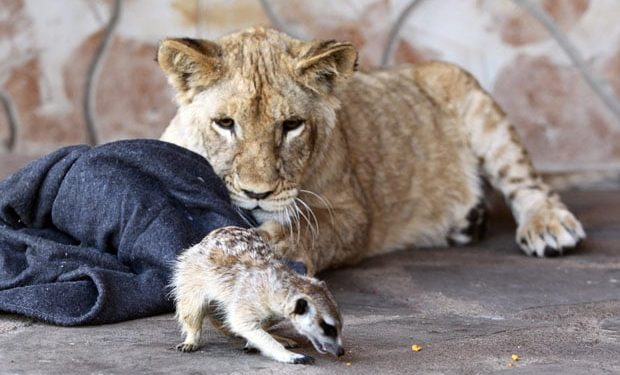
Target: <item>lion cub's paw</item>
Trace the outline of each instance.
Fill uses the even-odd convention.
[[[586,235],[580,222],[565,208],[549,206],[546,206],[533,210],[518,227],[516,236],[517,242],[523,251],[528,255],[533,255],[541,257],[549,257],[562,255],[564,251],[575,247]]]
[[[272,246],[277,254],[281,255],[285,252],[288,247],[287,236],[286,238],[287,233],[284,228],[281,224],[273,220],[269,220],[262,224],[258,227],[256,229],[259,235],[268,243]]]

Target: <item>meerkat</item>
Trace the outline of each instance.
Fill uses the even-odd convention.
[[[176,315],[185,337],[184,341],[176,347],[179,351],[190,352],[198,350],[204,316],[209,318],[216,329],[227,336],[237,336],[247,340],[246,349],[259,351],[264,355],[280,362],[296,364],[312,364],[315,358],[287,350],[296,345],[294,341],[267,333],[265,329],[275,322],[288,319],[299,333],[307,337],[320,354],[344,355],[341,338],[342,318],[334,298],[324,282],[298,273],[292,270],[283,259],[277,257],[257,230],[234,227],[225,227],[213,231],[198,244],[181,253],[175,266],[172,284],[172,293],[176,306]]]

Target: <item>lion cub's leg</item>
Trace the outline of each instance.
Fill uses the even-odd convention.
[[[582,225],[567,209],[558,196],[536,173],[526,151],[521,144],[514,128],[505,114],[494,101],[478,84],[470,75],[458,67],[441,63],[432,63],[416,69],[416,78],[435,99],[443,103],[460,117],[473,153],[480,159],[483,170],[493,186],[501,192],[509,203],[518,225],[516,239],[522,250],[528,255],[549,256],[561,254],[564,250],[575,246],[585,235]]]
[[[483,168],[493,186],[500,190],[509,203],[518,224],[516,239],[523,251],[528,255],[547,256],[560,255],[566,249],[574,247],[585,235],[582,226],[561,201],[559,195],[543,182],[536,172],[512,125],[490,96],[479,89],[471,93],[464,109],[465,124],[469,127],[471,144],[481,159]]]
[[[447,239],[450,246],[459,246],[466,245],[479,240],[484,236],[487,226],[487,206],[485,201],[481,198],[479,202],[472,207],[463,218],[460,219],[448,234]]]

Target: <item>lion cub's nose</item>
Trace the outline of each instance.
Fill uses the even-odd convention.
[[[242,191],[250,198],[256,199],[258,200],[266,198],[268,196],[273,193],[273,189],[272,191],[270,191],[259,193],[252,191],[243,189]]]

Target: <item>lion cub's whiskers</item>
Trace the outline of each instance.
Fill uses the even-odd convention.
[[[298,221],[296,218],[294,209],[290,205],[284,207],[284,211],[287,217],[287,224],[288,222],[290,236],[289,237],[289,241],[292,241],[294,237],[295,229],[299,226]],[[299,241],[299,230],[297,230],[297,240],[295,243],[296,245]]]
[[[296,208],[301,215],[307,223],[309,228],[312,235],[312,245],[314,249],[314,244],[315,238],[319,237],[320,231],[318,220],[316,216],[312,210],[304,201],[299,198],[295,198],[294,200]],[[297,204],[298,201],[302,206],[302,209]],[[304,213],[304,210],[307,210],[307,213]],[[310,220],[310,216],[311,216],[313,220]]]
[[[316,229],[314,224],[310,221],[308,215],[306,215],[297,203],[298,198],[294,198],[293,203],[293,207],[296,212],[298,223],[298,237],[301,237],[301,220],[302,218],[307,222],[310,229],[311,239],[312,240],[311,245],[312,249],[314,249],[315,239],[318,235],[318,223]],[[300,238],[297,240],[300,241]]]
[[[321,195],[316,193],[309,190],[301,189],[299,189],[300,192],[305,193],[311,195],[315,197],[322,203],[324,207],[323,208],[327,209],[328,212],[330,216],[331,224],[334,225],[333,205],[329,202],[329,200]]]
[[[233,208],[237,213],[249,227],[253,227],[254,225],[246,216],[246,215],[242,210],[241,208],[234,204],[232,206]]]
[[[296,226],[297,234],[297,238],[294,245],[298,245],[301,239],[301,230],[300,217],[296,203],[296,202],[293,201],[291,206],[287,207],[287,209],[290,208],[291,212],[291,216],[293,216],[293,220]]]
[[[288,207],[285,206],[283,210],[279,211],[278,212],[278,217],[279,215],[278,221],[282,223],[282,222],[286,223],[286,227],[288,227],[289,231],[289,239],[292,238],[293,234],[293,230],[292,225],[291,218],[288,212]]]
[[[319,227],[318,220],[316,216],[308,204],[299,198],[295,198],[295,205],[298,201],[303,207],[296,206],[302,216],[305,218],[311,230],[314,235],[318,235],[319,231]],[[307,211],[305,215],[304,210]],[[309,219],[312,218],[312,221]]]

